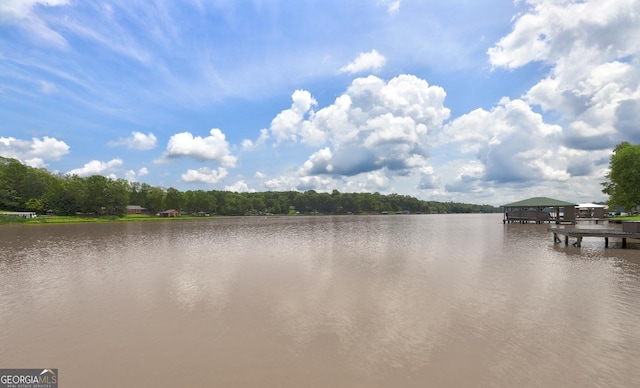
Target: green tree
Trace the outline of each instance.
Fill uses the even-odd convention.
[[[129,182],[129,197],[130,205],[138,205],[142,206],[145,201],[145,194],[142,189],[142,184],[139,182]]]
[[[53,210],[56,214],[65,215],[72,215],[81,210],[85,195],[86,187],[84,180],[76,175],[71,176],[61,176],[52,183],[44,196],[45,207],[49,210]]]
[[[86,191],[82,205],[82,209],[84,213],[102,214],[105,207],[108,201],[107,194],[108,182],[108,178],[101,175],[94,175],[84,179],[86,186]]]
[[[632,145],[627,142],[622,142],[615,147],[614,152],[610,159],[609,172],[606,176],[607,181],[602,183],[603,187],[603,193],[609,195],[608,205],[613,206],[619,206],[628,211],[640,204],[640,145]]]
[[[18,210],[20,205],[21,199],[17,189],[17,185],[16,181],[23,175],[26,170],[26,166],[23,166],[18,160],[0,157],[0,209],[13,210]]]
[[[220,191],[215,191],[214,194],[216,198],[217,213],[224,216],[244,215],[245,209],[249,209],[244,198],[239,194],[234,192]]]
[[[345,213],[358,213],[355,203],[356,194],[352,193],[342,193],[339,197],[339,205],[341,208],[340,210]]]
[[[261,193],[252,193],[252,195],[250,199],[250,206],[252,211],[257,213],[261,213],[265,211],[266,207],[264,197],[265,196]]]
[[[178,190],[172,187],[167,190],[165,199],[167,208],[174,209],[180,211],[182,210],[184,200],[183,199],[183,193]]]
[[[24,210],[27,206],[27,202],[32,205],[43,196],[52,178],[50,173],[43,169],[39,169],[27,166],[18,160],[0,157],[0,208],[19,210]]]
[[[301,212],[299,213],[304,213],[308,212],[310,208],[309,203],[309,196],[306,195],[302,193],[297,193],[294,198],[292,202],[295,207],[296,211]]]
[[[27,210],[41,213],[45,211],[45,206],[44,202],[40,199],[32,199],[34,198],[30,199],[25,203],[25,207]]]
[[[144,191],[145,202],[140,205],[150,210],[150,212],[155,213],[160,211],[165,210],[165,192],[160,188],[148,185],[149,184],[143,184],[142,187],[143,193]]]
[[[193,191],[189,191],[185,192],[183,197],[184,201],[184,209],[191,213],[195,213],[202,212],[211,213],[215,211],[216,207],[216,201],[214,195],[201,190]]]
[[[127,210],[127,206],[129,203],[129,183],[125,179],[109,180],[108,181],[106,193],[107,200],[104,206],[107,210],[108,213],[120,216],[126,215]]]

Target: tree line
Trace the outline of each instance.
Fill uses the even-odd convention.
[[[275,191],[244,193],[215,190],[208,191],[196,190],[180,191],[171,187],[166,189],[139,182],[132,182],[122,179],[112,179],[99,175],[84,177],[73,175],[53,174],[45,169],[29,167],[15,159],[0,157],[0,210],[46,212],[52,212],[59,215],[87,214],[125,216],[128,205],[138,205],[147,209],[152,214],[168,209],[174,209],[186,214],[215,214],[227,216],[272,214],[276,215],[297,212],[304,214],[370,214],[406,212],[413,213],[489,213],[499,211],[495,206],[448,202],[424,201],[407,195],[371,193],[342,193],[337,190],[327,194],[310,190],[304,192],[290,191],[279,192]]]

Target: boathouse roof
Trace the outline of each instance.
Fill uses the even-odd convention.
[[[527,199],[503,205],[501,206],[510,208],[519,207],[539,207],[537,208],[554,207],[577,206],[576,203],[559,200],[546,197],[533,197],[528,199]]]

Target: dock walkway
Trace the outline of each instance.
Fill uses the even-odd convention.
[[[572,245],[580,248],[583,237],[601,237],[605,239],[605,248],[608,248],[609,238],[622,238],[622,247],[626,249],[627,239],[633,239],[640,240],[640,233],[625,232],[618,229],[600,229],[592,228],[594,229],[584,228],[549,228],[548,231],[553,233],[555,243],[561,243],[562,241],[557,235],[565,235],[564,241],[565,245],[568,245],[570,237],[575,237],[576,241]]]

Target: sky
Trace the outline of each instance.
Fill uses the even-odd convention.
[[[182,0],[0,0],[0,155],[59,174],[99,175],[180,190],[280,191],[355,192],[397,193],[427,200],[499,205],[531,197],[543,196],[580,203],[607,200],[601,190],[613,148],[622,141],[640,144],[640,0],[353,0]]]

